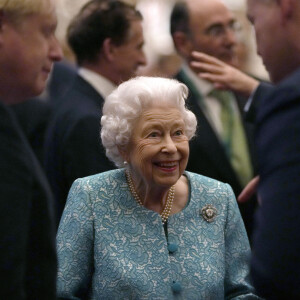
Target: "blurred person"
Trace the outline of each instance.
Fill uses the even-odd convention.
[[[274,86],[272,83],[265,81],[260,81],[248,75],[231,65],[227,64],[216,58],[206,54],[195,51],[192,53],[193,59],[190,64],[193,69],[198,75],[201,78],[208,80],[213,83],[215,88],[219,89],[230,90],[244,95],[248,97],[248,99],[244,107],[244,119],[248,122],[254,123],[259,105],[261,104],[261,100],[274,90]],[[251,200],[252,196],[256,194],[256,190],[259,180],[259,176],[255,176],[245,187],[238,196],[238,201],[242,203]]]
[[[185,107],[185,101],[188,91],[186,86],[173,79],[146,77],[137,77],[121,84],[106,98],[103,109],[101,137],[107,155],[119,169],[75,180],[71,189],[60,224],[57,237],[57,248],[59,261],[58,282],[58,297],[65,299],[243,299],[259,299],[253,293],[248,274],[248,259],[250,255],[250,248],[243,222],[232,190],[229,185],[201,175],[185,171],[189,155],[189,141],[195,133],[197,123],[195,115]]]
[[[29,142],[31,147],[42,166],[44,165],[44,143],[46,131],[52,116],[53,112],[60,103],[56,101],[63,95],[70,85],[75,77],[76,73],[75,67],[70,63],[65,60],[62,60],[54,63],[53,67],[49,76],[46,87],[40,96],[38,96],[21,103],[17,103],[10,106],[14,112],[21,127],[25,135]]]
[[[253,143],[253,125],[245,122],[242,117],[242,111],[248,99],[247,91],[242,91],[235,93],[228,91],[221,91],[219,85],[215,88],[208,77],[199,78],[197,69],[192,69],[190,63],[195,60],[195,51],[200,52],[204,55],[210,55],[227,65],[237,66],[235,27],[235,20],[232,14],[224,4],[218,0],[207,1],[203,0],[186,0],[175,3],[171,16],[171,32],[175,47],[184,60],[182,68],[175,78],[187,85],[190,91],[188,102],[190,109],[195,113],[199,124],[196,137],[190,144],[190,157],[187,170],[202,174],[230,184],[236,196],[238,196],[247,183],[252,179],[255,173],[255,161]],[[253,221],[253,215],[256,208],[256,201],[255,196],[250,202],[239,205],[249,236],[251,236]],[[252,89],[257,85],[257,81],[247,77]]]
[[[300,154],[299,150],[300,134],[300,90],[299,86],[300,78],[300,42],[298,37],[300,26],[300,2],[295,0],[248,0],[248,16],[254,27],[256,35],[258,53],[262,56],[263,61],[275,86],[274,90],[264,96],[256,114],[256,146],[259,159],[259,180],[257,193],[262,203],[258,211],[256,229],[254,233],[252,267],[252,276],[259,293],[267,299],[300,299],[300,235],[299,231],[300,223],[299,215],[300,209]]]
[[[1,282],[0,299],[56,299],[56,289],[55,285],[56,275],[55,232],[53,210],[53,201],[49,185],[35,156],[25,137],[13,112],[9,106],[21,102],[42,92],[46,85],[46,81],[54,62],[60,60],[62,55],[59,45],[54,35],[57,21],[55,12],[54,1],[50,0],[34,1],[14,0],[2,1],[0,3],[0,137],[0,189],[1,193],[0,208],[1,213],[0,252],[0,278]]]
[[[61,103],[57,100],[62,100],[64,95],[70,86],[73,82],[77,74],[77,66],[70,61],[65,58],[60,61],[55,63],[47,86],[47,99],[51,106],[53,113],[56,109]]]
[[[79,71],[71,86],[59,101],[61,104],[57,109],[47,131],[45,147],[45,165],[49,179],[55,195],[58,221],[63,210],[69,190],[74,180],[80,177],[94,174],[115,168],[113,164],[107,159],[100,142],[99,131],[102,105],[105,97],[120,83],[135,75],[138,68],[146,63],[146,59],[143,50],[144,41],[142,27],[142,16],[133,6],[126,4],[121,1],[99,0],[92,0],[85,4],[69,25],[67,35],[68,42],[76,57]]]
[[[10,106],[13,111],[24,134],[41,165],[43,166],[44,154],[44,138],[47,127],[51,118],[51,114],[52,110],[50,103],[39,96],[34,98],[28,99],[27,101],[15,104]]]

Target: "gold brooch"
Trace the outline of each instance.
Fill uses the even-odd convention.
[[[207,222],[211,222],[214,221],[215,218],[217,214],[217,209],[213,206],[211,204],[207,204],[209,205],[206,205],[202,208],[201,213],[203,217]]]

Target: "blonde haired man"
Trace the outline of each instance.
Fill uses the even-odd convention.
[[[0,280],[2,284],[0,291],[0,299],[55,299],[56,264],[55,245],[55,234],[51,209],[52,203],[52,195],[46,179],[40,167],[9,106],[11,104],[18,103],[41,93],[45,87],[48,76],[55,61],[60,60],[62,53],[54,34],[56,23],[55,7],[53,0],[0,0],[0,145],[0,189],[1,193],[0,204],[1,217],[0,226]]]

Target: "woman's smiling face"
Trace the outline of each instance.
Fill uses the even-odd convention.
[[[131,138],[127,149],[125,152],[125,158],[129,163],[133,177],[139,184],[145,184],[149,186],[158,186],[168,188],[176,183],[186,168],[189,154],[189,142],[185,132],[185,124],[179,110],[175,107],[163,106],[155,106],[144,110],[136,122],[132,132]]]

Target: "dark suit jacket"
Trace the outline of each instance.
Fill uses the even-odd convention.
[[[102,146],[100,136],[100,121],[102,114],[103,98],[93,87],[78,75],[73,83],[60,101],[64,101],[57,109],[47,131],[45,147],[45,165],[47,174],[56,199],[56,206],[58,218],[58,223],[64,207],[70,187],[75,179],[116,168],[108,159]]]
[[[259,85],[247,101],[250,101],[250,105],[247,103],[249,107],[247,111],[243,111],[245,112],[244,117],[246,121],[251,123],[255,123],[256,115],[262,100],[263,99],[268,96],[269,93],[273,92],[274,86],[274,85],[268,82],[262,81],[261,81]]]
[[[0,280],[1,284],[0,299],[55,299],[56,269],[55,236],[52,195],[45,176],[27,141],[24,136],[12,111],[0,102],[0,210],[1,214],[0,223]]]
[[[252,273],[255,285],[259,293],[269,299],[300,299],[300,84],[300,68],[295,73],[278,85],[271,94],[266,95],[258,111],[257,120],[256,142],[259,164],[260,183],[258,189],[258,195],[262,202],[257,215],[257,228],[254,235],[254,246],[252,264]]]
[[[44,140],[45,132],[49,122],[51,116],[52,110],[50,103],[44,100],[38,98],[34,98],[21,103],[16,104],[11,106],[25,135],[29,142],[31,147],[35,154],[41,164],[43,164],[44,150]]]
[[[190,143],[190,155],[187,170],[207,176],[221,181],[230,184],[236,196],[238,196],[242,190],[242,187],[234,170],[227,156],[224,148],[199,105],[198,95],[193,92],[194,89],[186,79],[187,75],[182,71],[177,74],[176,79],[186,84],[189,89],[189,95],[187,101],[187,105],[192,112],[196,115],[198,124],[197,129],[196,136]],[[254,199],[247,203],[239,205],[244,222],[249,236],[251,235],[253,220],[253,216],[256,204],[256,200]],[[254,133],[254,127],[252,124],[244,122],[245,130],[249,146],[250,157],[255,170],[254,145],[253,135]],[[242,112],[247,99],[238,95],[236,98],[239,109]]]
[[[63,96],[75,79],[77,74],[77,67],[66,60],[61,60],[63,61],[55,62],[53,68],[47,88],[48,93],[49,101],[54,110],[55,110],[57,106],[61,104],[60,101],[63,100]]]

